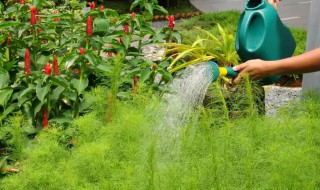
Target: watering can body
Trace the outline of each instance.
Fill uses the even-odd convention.
[[[243,62],[253,59],[272,60],[276,60],[286,58],[292,56],[296,46],[295,41],[289,29],[283,24],[278,15],[274,7],[264,0],[248,0],[245,5],[245,10],[241,15],[239,20],[235,44],[236,50],[239,56]],[[280,74],[276,76],[270,77],[262,80],[261,83],[265,85],[274,83],[280,78]]]

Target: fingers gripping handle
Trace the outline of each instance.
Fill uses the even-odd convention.
[[[238,72],[234,71],[232,67],[226,67],[227,71],[227,75],[226,76],[234,78],[238,76]]]

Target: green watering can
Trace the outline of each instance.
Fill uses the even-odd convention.
[[[265,0],[246,0],[245,9],[241,15],[238,24],[238,29],[237,29],[235,45],[237,53],[243,62],[253,59],[272,60],[276,60],[286,58],[292,56],[296,46],[295,41],[289,29],[281,21],[275,8]],[[212,67],[215,81],[218,76],[227,76],[234,77],[238,74],[231,69],[233,68],[225,68],[223,69],[216,66],[215,63],[209,63]],[[281,76],[279,75],[266,78],[260,81],[262,85],[274,84]]]

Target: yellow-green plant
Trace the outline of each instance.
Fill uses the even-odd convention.
[[[200,38],[199,35],[197,39],[192,45],[179,44],[175,43],[168,43],[162,44],[167,48],[166,55],[170,55],[169,58],[172,57],[174,58],[168,68],[168,72],[172,73],[179,70],[191,65],[206,61],[213,60],[217,61],[219,65],[224,66],[230,66],[238,64],[238,56],[235,49],[234,44],[235,39],[233,35],[223,28],[218,24],[219,36],[217,37],[208,31],[200,28],[196,28],[202,32],[208,37],[204,38]],[[181,59],[182,63],[178,64]]]

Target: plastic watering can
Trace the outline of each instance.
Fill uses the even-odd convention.
[[[236,40],[235,44],[236,50],[242,61],[244,62],[251,59],[276,60],[286,58],[292,56],[296,46],[295,41],[289,29],[281,21],[274,7],[264,0],[247,0],[244,11],[241,15],[238,24],[238,29],[236,35]],[[235,77],[239,74],[230,67],[220,67],[214,62],[209,62],[212,68],[213,74],[213,81],[216,81],[218,77],[224,76]],[[282,76],[279,75],[266,78],[260,81],[261,85],[266,85],[274,83]]]

